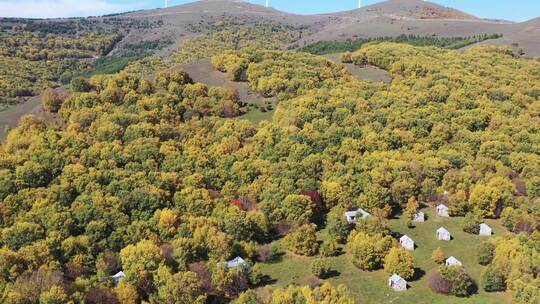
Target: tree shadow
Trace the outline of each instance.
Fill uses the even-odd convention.
[[[328,279],[336,277],[342,274],[338,271],[336,270],[332,270],[324,276],[323,275],[322,279]]]
[[[279,263],[283,261],[283,258],[285,254],[285,252],[282,251],[275,253],[270,259],[264,262],[264,263],[269,264],[274,264]]]
[[[426,273],[425,271],[420,268],[416,267],[414,269],[414,274],[411,280],[412,281],[416,281],[421,279]]]
[[[277,283],[277,279],[273,278],[268,275],[264,275],[261,279],[260,283],[255,286],[258,287],[262,287],[268,285],[272,285],[276,283]]]

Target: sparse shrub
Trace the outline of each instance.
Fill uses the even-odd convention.
[[[320,255],[323,256],[327,257],[334,256],[339,253],[339,246],[337,242],[333,239],[329,240],[327,240],[322,243],[320,247]]]
[[[450,283],[452,287],[451,289],[451,293],[456,296],[463,297],[469,296],[474,292],[476,287],[472,279],[467,273],[463,267],[459,266],[453,266],[449,267],[445,266],[439,266],[439,273],[442,278]]]
[[[61,106],[63,102],[63,100],[60,96],[55,90],[51,89],[46,89],[48,90],[45,90],[42,96],[42,101],[44,108],[48,111],[52,113],[57,113],[60,109]]]
[[[480,225],[482,221],[480,217],[471,212],[467,213],[463,220],[462,225],[462,227],[463,231],[469,233],[474,234],[478,234],[479,232],[479,225]]]
[[[341,62],[344,63],[350,63],[354,62],[352,60],[352,53],[350,52],[345,52],[341,54]]]
[[[433,251],[432,254],[431,258],[435,263],[440,264],[444,263],[445,259],[445,257],[444,253],[440,247],[439,247]]]
[[[330,274],[331,270],[331,266],[328,260],[324,258],[317,258],[312,262],[311,266],[311,270],[312,274],[319,278],[325,278]]]
[[[451,282],[448,281],[443,278],[442,278],[437,269],[434,269],[428,274],[427,279],[428,284],[432,291],[436,293],[449,295],[450,294],[452,290],[452,286]]]
[[[482,265],[486,265],[490,264],[493,259],[493,258],[495,247],[492,243],[488,241],[484,241],[481,245],[478,251],[478,263]]]

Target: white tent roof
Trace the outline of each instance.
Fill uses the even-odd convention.
[[[356,209],[358,210],[353,211],[349,211],[345,212],[345,215],[349,217],[358,216],[356,215],[361,214],[363,218],[364,217],[370,216],[370,213],[369,213],[361,208]]]
[[[446,229],[443,227],[439,227],[441,228],[437,229],[437,233],[446,233],[450,234],[450,232]]]
[[[124,278],[126,276],[124,272],[123,271],[119,271],[118,273],[112,276],[112,278]]]
[[[481,223],[480,225],[480,229],[490,229],[491,231],[491,227],[484,223]]]
[[[411,241],[409,242],[414,242],[409,236],[405,235],[403,235],[400,239],[400,241],[404,241],[408,242]]]
[[[393,275],[389,277],[390,281],[395,282],[396,282],[403,280],[404,282],[404,279],[398,275],[397,274],[393,274]]]
[[[242,265],[246,263],[244,259],[240,257],[237,257],[232,260],[227,262],[227,267],[230,268],[236,267]]]
[[[461,264],[461,262],[459,260],[452,256],[450,256],[446,261],[446,263],[455,265],[456,264],[462,265]]]
[[[443,204],[439,204],[437,207],[437,208],[441,208],[448,209],[448,206],[447,206]]]

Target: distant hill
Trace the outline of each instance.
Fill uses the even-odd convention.
[[[373,14],[420,19],[447,19],[478,20],[479,18],[461,11],[455,9],[449,8],[433,3],[420,0],[391,0],[364,7],[364,8],[354,10],[343,13],[346,14],[356,15],[367,14]]]

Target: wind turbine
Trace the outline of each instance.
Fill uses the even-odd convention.
[[[358,8],[362,8],[362,0],[358,0]]]
[[[169,0],[165,0],[165,8],[168,8],[169,4]]]
[[[266,5],[265,5],[268,9],[269,5],[269,0],[266,0]]]

